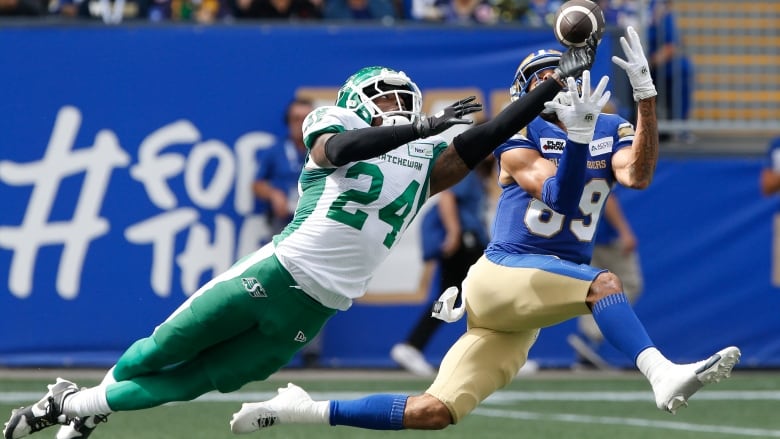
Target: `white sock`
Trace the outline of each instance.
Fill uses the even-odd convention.
[[[112,384],[117,382],[113,374],[115,367],[116,366],[112,367],[111,367],[104,377],[100,384],[103,386],[107,386],[108,384]]]
[[[317,421],[321,421],[322,423],[329,424],[330,412],[330,401],[315,401],[314,405],[314,409],[316,416]]]
[[[300,423],[323,424],[329,424],[330,408],[330,401],[314,401],[310,404],[297,407],[294,413],[288,421],[289,422]],[[284,423],[284,419],[280,419]]]
[[[654,347],[651,347],[644,350],[638,355],[636,363],[637,368],[643,373],[651,384],[654,385],[660,380],[666,370],[675,364],[670,361]]]
[[[111,412],[110,408],[107,401],[106,390],[106,386],[101,384],[95,387],[83,389],[65,398],[62,410],[64,414],[70,417],[77,416],[81,417],[84,416],[100,414],[107,414]]]

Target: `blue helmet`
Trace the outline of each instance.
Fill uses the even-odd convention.
[[[553,50],[546,50],[542,49],[527,56],[519,65],[516,71],[510,90],[510,95],[512,102],[524,94],[528,92],[528,88],[533,78],[538,78],[537,74],[541,71],[558,66],[562,55],[561,51]]]

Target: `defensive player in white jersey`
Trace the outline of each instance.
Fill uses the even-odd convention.
[[[604,77],[592,93],[588,71],[583,72],[580,95],[572,77],[564,97],[546,105],[547,112],[495,151],[500,166],[499,183],[503,190],[498,205],[493,237],[483,257],[471,267],[462,287],[465,305],[453,310],[457,289],[446,290],[437,314],[449,321],[460,317],[464,308],[468,315],[467,332],[447,351],[435,380],[423,395],[373,395],[357,400],[312,401],[304,390],[291,383],[270,401],[244,404],[231,420],[231,430],[240,434],[281,423],[318,423],[376,429],[442,429],[461,420],[492,393],[509,383],[525,361],[540,329],[591,312],[608,340],[631,358],[651,382],[658,408],[673,413],[704,385],[728,377],[741,352],[734,347],[724,349],[702,362],[678,365],[669,361],[656,349],[622,293],[620,280],[613,273],[588,266],[595,227],[613,181],[636,189],[649,186],[657,159],[658,137],[655,116],[655,91],[637,33],[628,29],[628,39],[620,39],[627,59],[612,59],[628,73],[640,114],[636,131],[621,117],[599,113],[609,97]],[[521,99],[543,84],[559,63],[561,52],[543,51],[533,54],[521,63],[512,86],[513,99]]]
[[[363,295],[375,270],[393,248],[425,201],[432,195],[454,185],[504,141],[528,123],[562,87],[564,77],[577,76],[592,65],[597,43],[593,37],[586,46],[566,51],[552,79],[508,107],[490,121],[458,135],[449,146],[438,134],[455,125],[471,123],[463,117],[483,108],[470,96],[429,117],[421,114],[421,92],[405,73],[382,67],[367,67],[352,75],[339,91],[335,106],[316,108],[304,121],[305,145],[310,149],[299,182],[301,197],[293,220],[272,243],[236,262],[229,270],[205,284],[148,337],[136,341],[119,359],[99,386],[80,390],[74,383],[58,378],[41,400],[32,405],[14,410],[4,429],[4,439],[17,439],[53,425],[66,424],[58,433],[58,439],[88,436],[107,413],[149,408],[173,401],[189,401],[209,391],[232,392],[251,381],[265,379],[286,364],[338,310],[347,310],[354,299]]]

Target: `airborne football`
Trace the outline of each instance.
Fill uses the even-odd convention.
[[[589,0],[569,0],[562,4],[556,12],[553,25],[555,37],[563,45],[569,47],[576,47],[583,46],[591,33],[595,31],[599,41],[605,29],[605,20],[603,12],[596,2]]]

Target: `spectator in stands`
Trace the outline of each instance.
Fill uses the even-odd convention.
[[[411,0],[411,5],[409,14],[412,19],[422,21],[437,22],[441,20],[442,15],[438,7],[435,6],[436,0]]]
[[[232,14],[226,0],[147,0],[149,3],[147,16],[150,21],[158,22],[163,21],[192,22],[207,24],[229,17]]]
[[[615,25],[624,29],[630,26],[634,28],[640,28],[642,15],[641,13],[643,6],[642,2],[638,0],[611,0],[609,3],[610,15],[614,15]],[[606,24],[610,24],[609,19]]]
[[[329,0],[325,3],[324,10],[324,18],[334,20],[379,20],[385,23],[389,24],[395,21],[399,16],[394,4],[387,0]]]
[[[71,17],[83,19],[101,20],[107,24],[118,24],[124,21],[130,20],[143,19],[147,17],[149,4],[147,0],[54,0],[49,9],[55,14],[66,17]]]
[[[499,19],[496,10],[488,0],[413,0],[412,11],[413,17],[425,21],[467,25],[472,24],[493,24]]]
[[[693,65],[685,53],[682,39],[679,33],[671,0],[651,0],[650,5],[651,21],[647,31],[649,63],[654,82],[658,85],[659,97],[659,112],[665,119],[674,120],[688,120],[692,100],[693,84]],[[684,134],[682,140],[689,140],[691,136]],[[662,140],[666,140],[670,136],[662,136]]]
[[[269,149],[262,150],[258,154],[257,160],[259,167],[253,186],[253,192],[258,199],[267,204],[269,223],[272,234],[277,234],[287,225],[292,218],[298,201],[298,177],[303,167],[307,150],[303,141],[302,125],[305,118],[314,108],[313,102],[307,99],[295,98],[287,105],[284,115],[284,121],[287,128],[287,132],[283,140]]]
[[[236,18],[261,19],[309,20],[317,20],[322,18],[322,10],[323,4],[322,0],[230,0],[233,13]]]
[[[36,16],[45,14],[46,8],[44,4],[36,0],[0,0],[0,16]]]
[[[555,14],[562,2],[558,0],[531,0],[528,9],[521,19],[522,23],[528,26],[535,27],[552,27]]]
[[[780,192],[780,137],[776,137],[770,141],[767,150],[759,181],[761,193],[765,196],[771,196],[776,197]],[[772,271],[771,278],[773,286],[780,287],[780,214],[775,214],[772,223],[773,236],[772,253]]]

